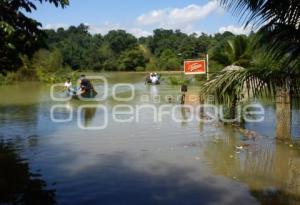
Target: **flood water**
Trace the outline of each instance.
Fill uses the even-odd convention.
[[[264,104],[266,114],[264,122],[245,124],[246,128],[257,132],[254,137],[249,137],[246,132],[236,127],[223,125],[217,122],[200,122],[196,118],[189,119],[194,111],[179,107],[180,101],[176,96],[180,95],[180,87],[171,86],[164,82],[160,85],[152,86],[144,85],[144,74],[122,73],[104,74],[108,82],[106,100],[99,102],[84,102],[79,100],[55,101],[50,96],[50,86],[43,85],[31,82],[8,86],[0,87],[0,204],[100,204],[190,204],[300,204],[300,150],[297,142],[299,138],[300,114],[299,109],[293,110],[293,138],[295,142],[281,142],[274,140],[275,120],[274,108],[272,104]],[[155,121],[155,109],[159,110],[163,105],[167,111],[173,109],[175,121],[167,112],[159,121]],[[101,97],[106,87],[102,83],[95,85]],[[116,83],[133,83],[134,93],[127,84],[113,88]],[[63,91],[55,91],[55,97],[64,97]],[[197,93],[197,87],[189,87],[190,93]],[[244,144],[242,150],[236,147]],[[116,96],[112,96],[115,90]]]

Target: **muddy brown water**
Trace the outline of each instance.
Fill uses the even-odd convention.
[[[172,86],[163,81],[161,85],[153,86],[143,85],[144,74],[124,73],[102,74],[107,78],[107,98],[100,102],[85,102],[77,100],[55,101],[50,96],[50,86],[30,82],[0,87],[0,204],[8,204],[14,202],[28,204],[173,204],[300,204],[300,149],[295,142],[284,143],[274,140],[275,121],[274,114],[274,106],[270,103],[264,104],[266,114],[265,121],[258,123],[246,123],[246,128],[254,131],[259,135],[252,139],[242,130],[215,122],[200,122],[195,119],[188,119],[192,114],[191,110],[179,107],[180,87]],[[294,109],[293,114],[293,135],[296,143],[299,139],[299,109]],[[171,110],[176,120],[172,119],[169,112],[163,115],[159,121],[153,120],[163,105],[166,112]],[[104,84],[95,82],[101,97],[105,89]],[[65,93],[56,90],[54,94],[59,98],[65,98]],[[190,93],[197,93],[197,87],[189,87]],[[113,90],[118,99],[113,98]],[[100,129],[105,123],[107,124],[106,128]],[[117,83],[124,84],[114,88]]]

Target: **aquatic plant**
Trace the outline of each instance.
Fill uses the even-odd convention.
[[[189,78],[182,74],[181,75],[177,76],[179,75],[173,75],[168,77],[169,83],[172,85],[180,85],[184,84],[187,85],[191,83],[192,79],[193,78]]]

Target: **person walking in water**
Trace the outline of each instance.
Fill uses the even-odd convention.
[[[80,76],[79,83],[79,94],[83,97],[94,97],[98,94],[97,93],[94,88],[90,80],[88,80],[84,74]]]
[[[65,89],[69,92],[71,91],[72,85],[71,78],[68,78],[66,82],[64,84]]]

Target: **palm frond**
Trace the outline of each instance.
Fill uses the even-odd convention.
[[[276,60],[281,59],[283,55],[286,59],[284,67],[289,66],[292,70],[299,69],[300,49],[300,0],[226,0],[219,0],[220,4],[227,9],[231,11],[235,15],[239,16],[245,24],[245,27],[251,24],[254,29],[259,29],[260,37],[257,44],[264,49]]]
[[[221,5],[232,12],[235,15],[239,16],[243,20],[244,20],[246,25],[252,24],[255,27],[261,27],[261,25],[272,24],[275,22],[297,26],[299,26],[300,12],[299,14],[300,2],[297,0],[283,0],[285,1],[279,0],[219,0]]]
[[[215,48],[212,55],[212,60],[213,60],[219,63],[225,67],[231,65],[248,66],[250,63],[251,56],[248,54],[250,46],[250,41],[244,36],[242,34],[231,39],[225,41]]]
[[[227,71],[222,71],[215,75],[213,79],[202,85],[200,91],[201,95],[206,96],[213,95],[218,103],[229,105],[232,103],[233,99],[237,97],[241,100],[241,98],[247,94],[250,98],[259,98],[265,96],[273,98],[276,96],[276,89],[279,87],[285,87],[295,94],[299,94],[300,87],[300,83],[299,76],[294,76],[293,78],[287,73],[283,73],[283,71],[279,69],[277,70],[271,70],[268,68],[252,68],[248,69]]]
[[[296,29],[289,25],[279,24],[277,23],[273,26],[266,26],[262,27],[255,40],[255,47],[260,47],[265,49],[273,59],[277,60],[280,59],[285,58],[285,65],[292,65],[295,69],[295,64],[299,64],[300,58],[300,29]]]

